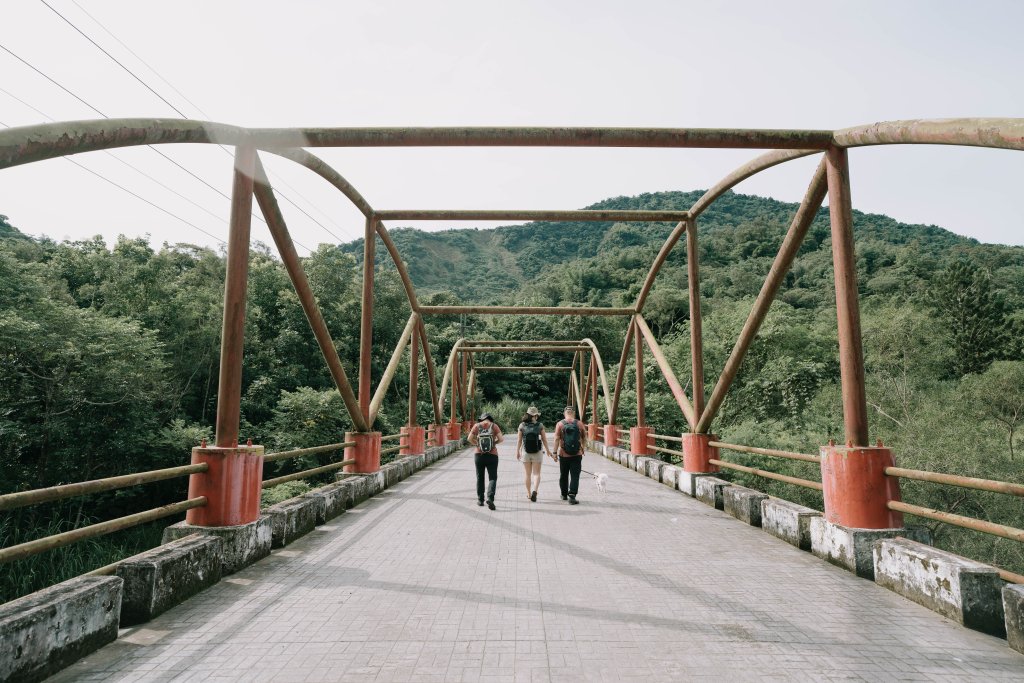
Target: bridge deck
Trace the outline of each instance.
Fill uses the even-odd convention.
[[[1024,679],[1024,660],[1001,640],[965,629],[868,581],[859,579],[702,504],[596,456],[586,456],[585,469],[610,473],[608,493],[599,495],[589,478],[583,481],[580,506],[570,507],[557,496],[557,469],[547,460],[538,503],[526,501],[519,464],[511,457],[501,459],[496,512],[476,506],[472,456],[465,452],[434,465],[149,623],[123,633],[121,639],[56,676],[53,680],[187,680],[362,681],[370,680],[467,681],[675,680],[704,677],[725,680],[857,680]]]

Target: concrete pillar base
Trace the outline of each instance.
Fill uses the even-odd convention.
[[[461,423],[455,422],[450,422],[447,426],[448,432],[446,441],[458,443],[461,439]]]
[[[443,447],[447,442],[447,429],[445,425],[441,424],[431,424],[429,428],[431,434],[434,440],[433,447]]]
[[[860,577],[872,580],[875,578],[873,549],[875,541],[901,536],[907,539],[930,545],[932,540],[930,530],[920,527],[908,527],[881,529],[852,528],[833,524],[822,517],[811,517],[809,521],[811,541],[811,551],[815,556],[855,573]]]
[[[356,445],[345,448],[344,459],[348,460],[355,459],[355,464],[345,466],[344,471],[348,473],[372,473],[380,470],[381,446],[381,432],[346,432],[345,441],[354,441]]]
[[[188,498],[204,496],[209,500],[205,506],[186,511],[186,522],[193,525],[208,527],[223,527],[247,524],[256,520],[259,516],[263,471],[264,446],[242,446],[233,448],[213,447],[197,447],[192,450],[191,464],[207,464],[209,469],[205,472],[189,475]]]
[[[587,435],[588,441],[592,444],[599,440],[599,435],[602,430],[600,425],[596,423],[591,423],[587,425]]]
[[[231,574],[269,555],[272,541],[272,525],[270,516],[260,516],[253,522],[243,525],[220,527],[202,527],[183,522],[172,525],[164,529],[162,542],[167,543],[197,533],[213,536],[222,539],[221,558],[223,576]]]

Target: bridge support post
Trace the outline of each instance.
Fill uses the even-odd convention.
[[[849,570],[864,578],[874,579],[873,545],[877,540],[899,536],[927,544],[931,544],[931,535],[927,528],[904,527],[903,514],[888,508],[888,502],[901,500],[898,479],[885,475],[885,468],[894,466],[892,451],[880,445],[872,447],[830,445],[820,448],[825,516],[810,519],[811,552],[819,557]]]
[[[654,454],[650,447],[651,443],[650,435],[653,433],[653,428],[645,426],[630,427],[630,452],[637,456],[649,456]]]
[[[683,455],[683,468],[686,473],[705,474],[718,472],[719,468],[709,461],[713,459],[717,460],[719,456],[719,448],[710,446],[709,442],[715,439],[714,435],[695,433],[681,433]]]
[[[402,426],[400,432],[401,432],[400,443],[401,448],[400,453],[401,456],[420,455],[425,452],[425,431],[423,427],[415,426]]]
[[[608,424],[603,426],[604,445],[607,447],[617,447],[619,442],[618,437],[618,433],[619,425],[612,424]]]
[[[186,511],[186,522],[191,525],[207,527],[237,526],[252,523],[259,517],[264,450],[263,446],[226,447],[193,447],[191,464],[207,464],[209,469],[205,472],[190,475],[188,493],[189,498],[204,496],[209,500],[205,506]]]
[[[588,441],[592,444],[598,441],[602,431],[601,425],[594,421],[593,421],[587,425],[587,435]]]
[[[466,420],[461,423],[461,434],[468,434],[473,426],[473,422],[469,420]]]
[[[348,473],[374,473],[380,470],[381,446],[381,432],[346,432],[345,441],[355,442],[354,446],[345,447],[344,459],[348,460],[353,459],[357,462],[353,464],[345,466],[344,471]]]
[[[461,423],[457,422],[453,419],[447,426],[448,431],[447,440],[451,442],[457,442],[461,440],[461,429],[462,427]]]

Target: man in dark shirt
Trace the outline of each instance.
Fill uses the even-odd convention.
[[[497,445],[503,441],[503,436],[500,428],[489,413],[485,413],[480,416],[480,421],[471,428],[468,438],[470,442],[476,445],[475,462],[477,481],[478,505],[483,506],[485,502],[484,473],[486,469],[488,477],[488,485],[486,491],[486,506],[491,510],[495,509],[494,501],[498,466],[498,452]],[[489,441],[486,451],[482,441]],[[485,435],[483,440],[480,435]]]
[[[555,451],[560,467],[560,474],[559,481],[562,500],[568,500],[570,505],[578,505],[577,495],[583,455],[586,444],[586,431],[582,422],[576,419],[574,406],[567,406],[564,411],[564,419],[558,422],[555,429]]]

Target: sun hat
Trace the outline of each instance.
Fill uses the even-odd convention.
[[[493,418],[491,414],[485,412],[479,416],[479,421],[489,420],[493,421]]]
[[[576,408],[573,406],[566,406],[563,412],[568,412],[570,411],[574,413],[576,412]]]
[[[534,406],[530,406],[526,411],[528,415],[534,416],[538,416],[540,415],[540,411]]]

